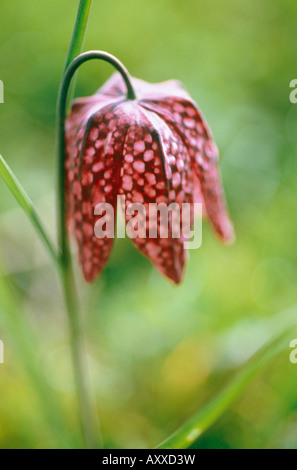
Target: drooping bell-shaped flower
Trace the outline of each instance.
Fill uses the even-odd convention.
[[[131,79],[138,99],[128,100],[125,96],[125,86],[120,74],[116,72],[97,93],[90,97],[78,99],[74,102],[66,123],[66,199],[68,225],[73,227],[79,250],[79,258],[86,280],[91,281],[95,279],[106,264],[114,242],[114,236],[96,237],[93,229],[99,216],[95,214],[96,205],[106,202],[113,207],[115,218],[118,195],[125,196],[124,209],[130,203],[139,203],[146,207],[150,204],[192,203],[199,198],[203,203],[205,211],[215,230],[223,241],[230,242],[234,236],[233,228],[228,215],[218,167],[218,151],[206,122],[193,100],[177,81],[169,81],[154,85],[137,79]],[[158,270],[176,283],[180,282],[183,276],[186,257],[183,237],[173,238],[171,224],[167,238],[161,238],[159,231],[157,237],[137,237],[131,240],[141,252],[152,261]],[[131,215],[126,214],[126,224],[131,220]],[[149,225],[150,221],[145,219],[144,224]]]

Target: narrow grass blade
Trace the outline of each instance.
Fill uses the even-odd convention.
[[[38,215],[34,208],[32,203],[29,197],[16,177],[2,156],[0,154],[0,177],[1,177],[20,206],[29,218],[41,239],[44,243],[50,255],[55,263],[60,263],[55,249],[46,232]]]
[[[70,64],[81,52],[86,32],[90,11],[92,4],[92,0],[80,0],[75,23],[70,44],[68,51],[63,74],[64,75],[67,69]],[[70,104],[74,94],[75,86],[75,80],[72,83],[67,101],[67,109]]]
[[[76,19],[68,52],[65,64],[64,73],[68,67],[75,57],[80,54],[86,32],[87,26],[90,10],[92,4],[92,0],[80,0]]]
[[[243,391],[256,374],[258,372],[276,355],[285,349],[289,347],[289,343],[297,329],[291,327],[272,340],[257,353],[248,362],[243,369],[223,392],[221,392],[218,396],[184,424],[184,425],[156,448],[161,449],[185,449],[190,447],[210,426],[214,424]]]

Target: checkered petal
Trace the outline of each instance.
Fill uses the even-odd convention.
[[[191,227],[193,223],[193,202],[202,202],[213,226],[222,239],[227,242],[234,238],[233,228],[226,208],[225,199],[218,166],[218,152],[206,122],[195,104],[180,83],[172,80],[158,84],[150,84],[138,79],[131,79],[138,100],[126,100],[125,95],[126,90],[121,76],[116,72],[94,96],[75,100],[66,124],[66,156],[65,167],[66,203],[68,227],[74,231],[78,246],[79,258],[86,280],[91,281],[97,277],[104,267],[112,249],[115,231],[108,231],[108,221],[114,228],[116,215],[117,195],[121,196],[128,234],[134,244],[157,268],[160,272],[177,284],[182,280],[187,256],[184,247],[183,226]],[[100,225],[103,236],[97,237],[96,228],[102,221],[102,212],[97,213],[97,205],[103,203],[112,208],[112,213],[104,213],[106,230]],[[188,202],[192,210],[185,214],[181,206]],[[166,208],[165,219],[163,217],[160,205]],[[131,203],[138,206],[131,211]],[[152,205],[155,212],[151,213]]]
[[[137,214],[139,234],[131,240],[139,250],[156,266],[158,270],[175,283],[179,283],[183,276],[186,259],[182,229],[182,203],[193,204],[194,177],[189,156],[187,150],[179,136],[171,130],[156,114],[139,107],[130,112],[129,127],[126,136],[123,151],[123,161],[121,169],[120,194],[125,197],[124,207],[128,228],[135,213],[129,213],[129,204],[141,204]],[[169,212],[168,220],[150,212],[151,208],[160,204],[165,205],[176,204],[175,217]],[[154,227],[156,231],[150,237],[150,230],[154,231]]]
[[[74,127],[69,126],[67,137],[69,144],[69,157],[66,161],[66,169],[68,220],[70,228],[74,228],[75,236],[78,246],[79,258],[86,280],[91,281],[95,279],[102,270],[110,254],[114,240],[113,232],[106,231],[104,238],[98,238],[95,233],[96,225],[102,214],[95,215],[96,206],[102,203],[109,204],[114,211],[106,214],[107,218],[113,216],[113,225],[116,215],[116,205],[118,189],[120,165],[119,161],[121,154],[125,128],[121,131],[117,128],[118,120],[113,117],[116,104],[112,103],[89,111]],[[69,122],[71,123],[72,116],[70,115]]]
[[[143,100],[142,105],[155,112],[172,128],[179,134],[187,148],[191,158],[193,168],[197,178],[197,184],[196,191],[201,190],[207,214],[214,228],[220,237],[227,243],[233,241],[234,237],[234,230],[227,211],[224,192],[219,169],[219,155],[218,150],[214,142],[209,128],[205,120],[195,104],[190,98],[187,99],[176,96],[163,99],[149,100]]]

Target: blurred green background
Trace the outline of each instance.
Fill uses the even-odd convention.
[[[133,247],[129,240],[118,240],[107,268],[95,285],[86,286],[77,272],[88,340],[89,356],[105,446],[109,448],[153,448],[220,390],[258,347],[283,325],[287,317],[297,312],[297,259],[296,248],[297,106],[289,102],[289,82],[296,77],[297,5],[295,0],[211,0],[207,1],[151,0],[94,0],[84,49],[103,49],[119,57],[134,76],[156,82],[175,77],[183,82],[206,116],[221,152],[221,167],[229,206],[237,233],[237,242],[230,248],[222,247],[205,222],[202,248],[192,252],[182,287],[172,287]],[[53,448],[79,444],[75,411],[76,401],[73,385],[66,324],[60,289],[54,269],[35,233],[4,185],[0,181],[0,338],[5,344],[5,364],[0,364],[0,448]],[[77,1],[14,0],[0,2],[0,76],[5,88],[5,103],[0,105],[0,150],[30,195],[50,233],[55,236],[55,190],[54,127],[57,92],[76,13]],[[262,370],[228,411],[194,444],[198,448],[297,448],[297,366],[289,363],[289,349]],[[76,95],[92,94],[113,71],[109,65],[97,63],[85,65],[80,71]],[[58,421],[51,412],[51,399],[59,401],[67,432],[54,431]],[[45,403],[41,403],[31,378],[39,382]],[[34,357],[34,368],[24,350]]]

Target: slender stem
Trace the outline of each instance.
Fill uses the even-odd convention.
[[[101,442],[95,403],[91,391],[86,364],[84,363],[85,353],[84,339],[82,332],[81,318],[79,314],[76,292],[69,248],[67,240],[65,221],[64,169],[64,142],[65,138],[64,129],[64,125],[67,102],[67,95],[66,99],[63,103],[63,116],[61,116],[61,98],[59,96],[57,114],[57,152],[59,156],[58,171],[59,176],[58,187],[58,203],[59,221],[58,225],[59,239],[59,263],[61,280],[68,316],[74,372],[80,408],[80,422],[86,446],[90,448],[96,448],[101,447]],[[90,9],[92,4],[92,0],[80,0],[75,24],[64,68],[64,74],[72,61],[81,51],[87,25]],[[69,103],[74,90],[73,84],[71,91],[67,93]]]
[[[60,254],[61,266],[60,273],[63,286],[69,321],[71,336],[72,353],[74,365],[76,382],[80,405],[81,417],[81,423],[86,441],[88,447],[95,447],[97,443],[95,436],[97,435],[97,428],[95,420],[96,414],[96,410],[91,395],[91,390],[88,383],[88,379],[84,362],[84,342],[82,336],[82,328],[80,315],[78,309],[71,257],[67,232],[65,217],[65,122],[66,115],[67,100],[72,79],[77,69],[85,62],[94,59],[101,59],[113,65],[122,75],[127,87],[127,95],[128,99],[135,99],[135,95],[129,74],[121,62],[111,55],[100,51],[91,51],[78,56],[69,66],[64,75],[60,89],[58,101],[57,132],[57,153],[59,158],[58,165],[58,202],[59,206],[58,225],[58,239]]]
[[[99,449],[102,445],[96,406],[89,375],[88,366],[86,358],[86,346],[83,333],[83,327],[79,311],[71,260],[69,259],[67,265],[62,265],[60,273],[68,315],[70,331],[72,357],[77,391],[80,410],[80,423],[86,447],[90,449]]]

